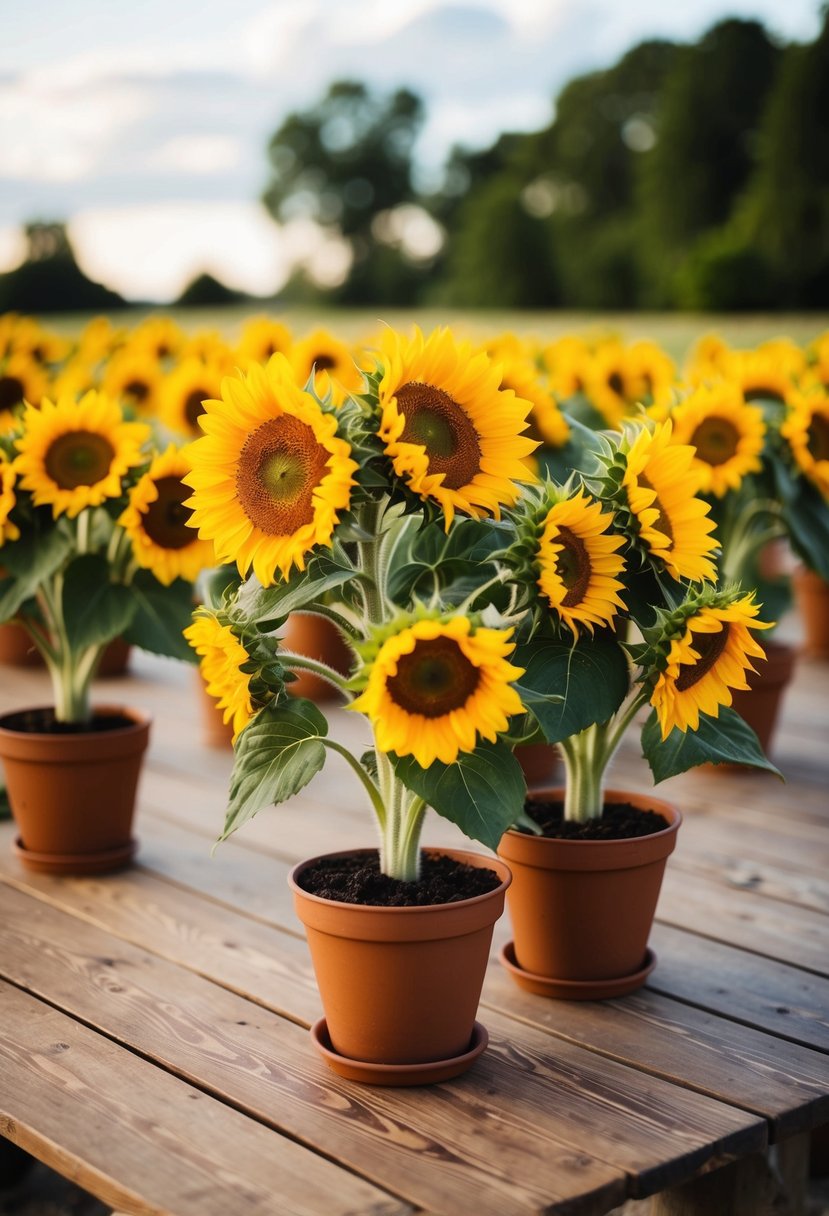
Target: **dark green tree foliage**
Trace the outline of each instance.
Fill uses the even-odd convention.
[[[190,282],[176,302],[179,307],[215,307],[237,303],[249,298],[243,293],[230,288],[208,273],[202,273]]]
[[[307,110],[289,115],[272,139],[269,148],[271,179],[263,198],[270,212],[282,222],[304,216],[343,236],[351,242],[355,262],[349,280],[338,293],[344,303],[389,303],[389,280],[396,289],[394,266],[402,295],[411,293],[412,270],[402,255],[379,242],[372,227],[377,214],[417,200],[412,181],[412,149],[423,118],[422,101],[404,88],[387,97],[378,97],[360,83],[340,82],[333,84],[321,102]]]
[[[124,306],[125,302],[119,294],[89,279],[78,266],[64,224],[56,222],[33,222],[26,225],[27,255],[23,263],[13,271],[0,276],[0,312],[11,311],[32,314],[72,311],[99,311],[116,309]]]
[[[768,108],[760,142],[760,165],[750,198],[746,202],[751,237],[768,257],[784,285],[784,303],[790,306],[815,307],[829,304],[829,9],[825,10],[822,32],[814,43],[807,46],[794,46],[786,50],[777,87]]]
[[[713,27],[695,46],[682,47],[666,80],[659,106],[657,143],[642,161],[643,211],[654,262],[666,293],[670,295],[670,277],[698,236],[726,222],[737,199],[747,185],[755,164],[759,125],[774,81],[780,53],[757,21],[728,20]]]

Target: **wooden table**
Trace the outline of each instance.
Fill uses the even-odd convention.
[[[660,961],[646,989],[628,998],[591,1005],[550,1001],[521,992],[492,958],[479,1016],[492,1036],[489,1049],[468,1075],[437,1087],[397,1091],[362,1087],[339,1079],[317,1058],[306,1029],[321,1012],[313,974],[284,879],[293,861],[316,853],[372,842],[372,829],[355,779],[335,756],[305,794],[283,807],[264,812],[211,857],[211,845],[222,822],[230,755],[201,746],[193,671],[139,654],[131,677],[102,684],[99,699],[148,707],[156,717],[138,814],[139,864],[121,875],[72,881],[28,875],[10,854],[13,825],[0,826],[0,1132],[122,1212],[201,1216],[268,1216],[414,1212],[506,1216],[528,1213],[605,1213],[629,1199],[656,1195],[651,1212],[760,1216],[785,1183],[792,1213],[797,1213],[809,1130],[829,1123],[829,794],[829,666],[800,663],[775,751],[789,784],[761,775],[697,771],[661,787],[686,812],[677,850],[670,861],[652,942]],[[2,709],[50,701],[44,673],[2,669]],[[613,773],[616,785],[647,789],[649,780],[632,738]],[[356,716],[333,711],[338,737],[357,740],[365,725]],[[458,844],[455,831],[432,816],[424,841]],[[494,954],[510,933],[505,919],[496,927]]]

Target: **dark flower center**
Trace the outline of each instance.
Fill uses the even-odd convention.
[[[195,531],[187,526],[192,514],[191,510],[182,504],[193,492],[175,476],[166,476],[158,479],[155,483],[159,497],[143,512],[143,528],[149,538],[160,548],[171,550],[179,550],[195,542],[197,538]]]
[[[72,431],[59,436],[51,442],[45,456],[45,469],[52,481],[64,490],[73,490],[81,486],[92,486],[108,476],[115,452],[107,438],[97,433],[85,431]]]
[[[734,457],[737,452],[740,436],[738,429],[729,420],[715,416],[710,416],[702,421],[691,436],[690,443],[696,448],[699,459],[712,466],[719,466]]]
[[[134,379],[125,385],[123,391],[125,395],[131,398],[138,404],[143,403],[149,395],[150,389],[147,383],[138,379]]]
[[[692,634],[692,643],[694,648],[700,655],[699,660],[691,664],[681,664],[675,683],[676,690],[683,692],[700,682],[716,663],[726,648],[730,632],[730,624],[723,621],[721,631],[713,633]]]
[[[336,367],[337,363],[336,359],[325,353],[314,356],[313,363],[317,372],[330,370]]]
[[[657,494],[649,509],[653,509],[657,511],[657,518],[651,526],[666,536],[672,546],[674,539],[673,532],[668,515],[664,510]],[[649,490],[654,490],[654,488],[645,474],[640,473],[638,477],[639,484]]]
[[[430,718],[438,718],[462,707],[477,688],[481,672],[463,653],[457,643],[452,638],[440,637],[432,640],[418,640],[413,651],[398,659],[397,674],[387,679],[387,689],[393,700],[408,713],[421,715]]]
[[[210,395],[205,390],[198,388],[190,392],[187,397],[184,404],[184,411],[186,420],[189,426],[193,430],[198,430],[198,420],[205,412],[203,401]]]
[[[12,376],[0,376],[0,410],[8,410],[21,403],[23,399],[25,391],[23,383],[16,377]]]
[[[559,526],[556,541],[564,546],[556,556],[556,572],[567,590],[561,606],[569,608],[580,604],[585,597],[589,586],[592,569],[592,565],[588,551],[582,539],[566,526]]]
[[[444,474],[443,486],[456,491],[469,484],[480,470],[481,451],[476,430],[471,420],[461,406],[442,390],[434,386],[417,382],[408,382],[396,392],[398,406],[405,419],[401,441],[423,446],[426,450],[430,474]]]
[[[812,418],[808,430],[807,448],[815,461],[829,460],[829,419],[824,415],[815,413]]]
[[[317,440],[310,426],[288,414],[265,422],[247,438],[240,454],[236,478],[236,488],[240,503],[251,522],[262,531],[270,535],[290,535],[312,520],[314,515],[313,495],[325,474],[330,454]]]

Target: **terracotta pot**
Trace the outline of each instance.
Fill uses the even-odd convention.
[[[514,933],[514,957],[516,966],[532,976],[589,987],[590,982],[620,980],[640,974],[645,963],[647,946],[667,858],[674,848],[681,815],[674,806],[649,796],[608,789],[605,795],[607,802],[624,802],[663,814],[671,826],[648,836],[604,841],[545,838],[511,830],[503,835],[498,851],[514,872],[508,902]],[[563,788],[542,791],[548,801],[563,801]],[[579,997],[576,991],[560,994]]]
[[[195,668],[194,674],[197,685],[197,693],[203,743],[210,747],[232,749],[233,731],[232,721],[226,724],[223,720],[223,711],[219,709],[216,700],[208,694],[204,680],[199,669]]]
[[[546,787],[557,778],[561,762],[559,751],[555,745],[541,743],[516,747],[514,753],[521,767],[529,790],[534,790]]]
[[[300,863],[289,876],[298,917],[305,927],[333,1051],[348,1059],[379,1064],[417,1065],[460,1057],[469,1051],[495,923],[502,912],[510,875],[507,866],[493,857],[449,849],[423,851],[432,855],[440,853],[471,865],[496,870],[502,882],[490,893],[452,903],[413,907],[382,907],[330,901],[304,891],[296,880],[320,858]],[[376,850],[359,850],[365,854],[376,855]]]
[[[24,865],[41,872],[66,873],[98,873],[124,865],[133,856],[132,822],[140,767],[149,736],[150,717],[138,711],[110,706],[97,706],[95,714],[122,715],[130,721],[123,728],[70,734],[36,733],[20,728],[18,713],[0,716],[0,756],[4,763],[9,801],[20,835],[17,852]]]
[[[24,628],[16,623],[5,623],[0,626],[0,663],[10,666],[35,666],[42,663],[41,657]]]
[[[43,666],[43,659],[23,627],[15,623],[0,624],[0,663],[11,666]],[[96,675],[106,678],[124,674],[128,668],[131,646],[122,638],[115,638],[105,649]]]
[[[770,642],[760,639],[767,656],[763,661],[756,660],[756,673],[748,673],[749,690],[738,690],[733,693],[732,706],[745,720],[757,734],[764,752],[768,754],[771,745],[785,690],[792,677],[796,653],[794,647],[782,643]]]
[[[301,655],[324,662],[342,675],[348,675],[352,661],[351,652],[334,624],[325,618],[303,613],[291,614],[286,623],[283,644],[286,649]],[[326,701],[338,698],[338,691],[321,678],[307,671],[298,671],[296,680],[287,685],[292,695],[318,701]]]
[[[794,590],[804,629],[803,653],[819,659],[829,659],[829,584],[816,573],[802,566],[796,572],[793,578]]]

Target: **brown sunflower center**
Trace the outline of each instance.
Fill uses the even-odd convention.
[[[744,398],[747,403],[763,400],[779,403],[783,403],[785,399],[783,395],[778,389],[772,388],[766,385],[759,384],[744,388]]]
[[[740,437],[740,433],[731,421],[721,417],[711,416],[706,418],[697,426],[690,439],[690,443],[696,448],[699,459],[712,466],[718,466],[725,463],[736,455]]]
[[[314,356],[313,363],[317,372],[330,370],[336,367],[336,360],[331,356],[325,353]]]
[[[250,520],[258,529],[270,535],[290,536],[314,517],[313,494],[323,478],[330,455],[317,440],[310,426],[287,414],[265,422],[247,438],[240,454],[236,478],[236,488],[240,504]]]
[[[456,490],[469,484],[480,470],[481,451],[476,430],[471,420],[461,406],[445,392],[437,387],[419,382],[407,382],[396,392],[398,406],[405,419],[402,441],[423,446],[427,454],[430,474],[444,474],[443,487]]]
[[[556,573],[567,590],[561,606],[569,608],[581,604],[587,592],[592,571],[592,565],[588,551],[582,539],[566,526],[559,526],[556,539],[563,547],[556,557]]]
[[[815,461],[829,460],[829,418],[821,414],[814,414],[808,428],[808,437],[807,444],[809,452]]]
[[[125,395],[131,398],[138,404],[143,403],[149,395],[150,389],[147,383],[138,379],[133,379],[125,385],[123,391]]]
[[[624,382],[622,376],[619,372],[613,371],[608,377],[607,383],[610,388],[618,397],[624,397]]]
[[[729,622],[723,622],[720,632],[697,634],[693,636],[693,646],[701,657],[694,663],[680,665],[675,684],[676,690],[683,692],[697,684],[711,669],[716,663],[725,649],[729,638],[730,626]]]
[[[184,402],[184,412],[186,420],[191,429],[198,430],[198,420],[205,411],[203,403],[204,399],[210,395],[200,387],[190,392]]]
[[[23,384],[17,377],[11,376],[0,376],[0,410],[8,410],[22,402],[25,390]]]
[[[108,476],[115,453],[114,448],[105,436],[92,432],[80,430],[64,433],[53,440],[45,455],[45,469],[51,480],[63,490],[73,490],[81,486],[92,486]]]
[[[666,536],[672,545],[674,538],[673,531],[670,520],[657,495],[649,508],[657,511],[657,518],[651,526]],[[638,477],[639,485],[650,490],[654,490],[653,486],[645,474],[640,473]]]
[[[417,640],[414,651],[399,658],[396,675],[387,679],[387,689],[392,699],[408,713],[421,715],[430,718],[438,718],[462,707],[477,688],[481,672],[463,653],[457,643],[452,638],[440,637],[435,639]]]
[[[192,514],[191,510],[182,504],[193,493],[175,476],[167,476],[158,479],[155,483],[159,496],[146,510],[143,515],[143,529],[152,542],[162,549],[177,550],[184,548],[196,541],[196,532],[186,525]]]

